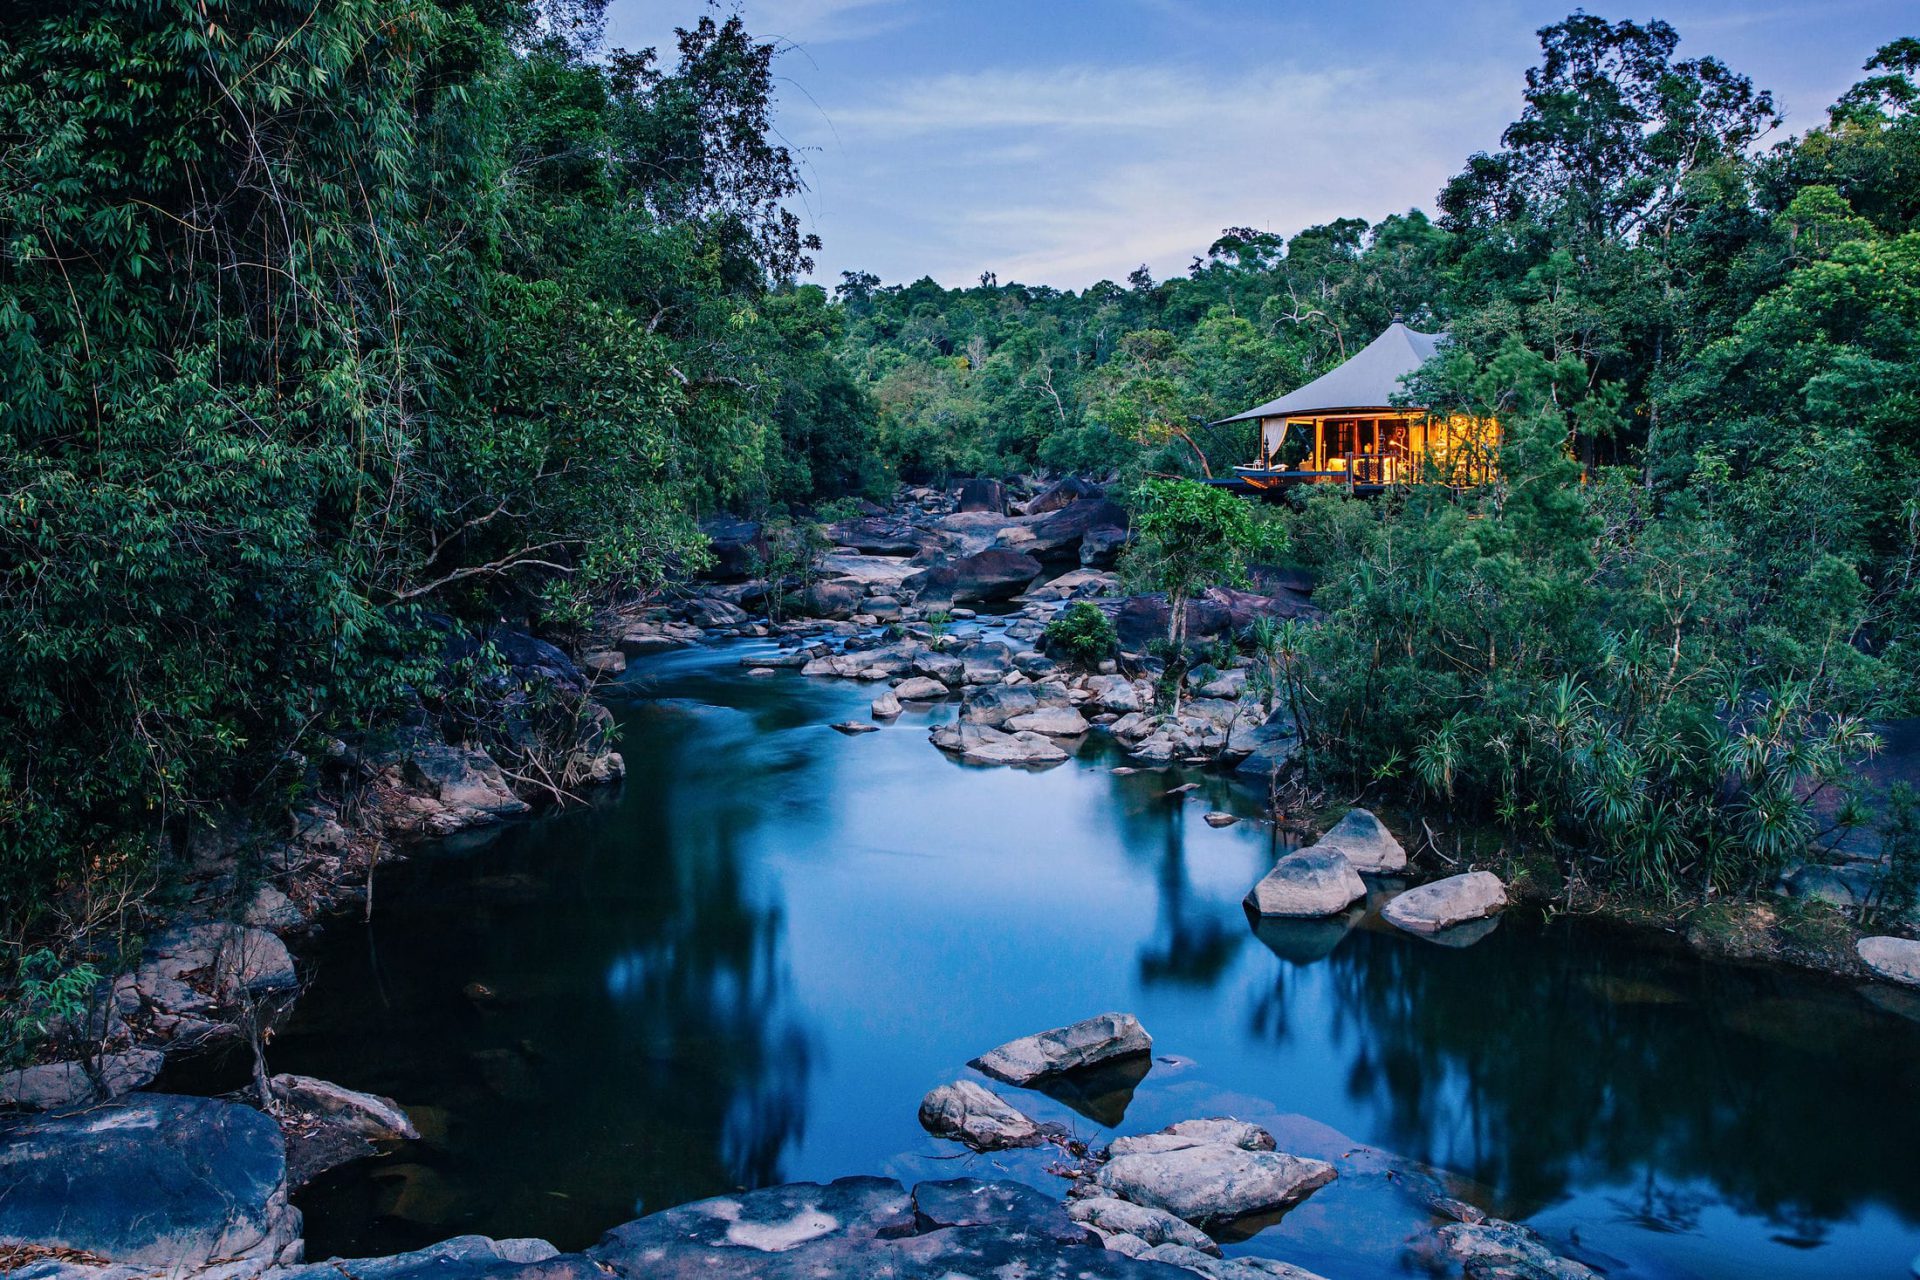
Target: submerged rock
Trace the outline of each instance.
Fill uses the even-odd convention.
[[[1856,945],[1856,952],[1863,963],[1878,976],[1910,986],[1920,986],[1920,941],[1888,936],[1861,938]]]
[[[1491,1280],[1600,1280],[1599,1274],[1581,1263],[1557,1255],[1537,1234],[1525,1227],[1495,1218],[1476,1224],[1458,1223],[1440,1229],[1438,1235],[1446,1252],[1464,1265],[1469,1276]]]
[[[132,1264],[175,1275],[196,1274],[210,1278],[253,1275],[271,1265],[299,1258],[299,1214],[289,1205],[283,1137],[274,1121],[256,1110],[214,1099],[148,1095],[71,1114],[29,1120],[0,1130],[0,1247],[33,1245],[82,1252],[111,1263]]]
[[[1256,884],[1245,899],[1248,906],[1263,917],[1318,918],[1338,914],[1367,894],[1366,884],[1342,853],[1317,846],[1280,857],[1271,871]]]
[[[1076,1070],[1117,1058],[1150,1053],[1153,1042],[1137,1019],[1130,1014],[1108,1013],[1067,1026],[1009,1041],[968,1064],[996,1079],[1023,1086],[1050,1075]]]
[[[1432,934],[1494,915],[1507,904],[1505,887],[1498,877],[1489,872],[1475,871],[1445,878],[1409,890],[1393,898],[1382,910],[1382,917],[1399,928],[1419,934]]]
[[[1041,1126],[1000,1097],[976,1082],[963,1080],[940,1086],[929,1092],[921,1102],[918,1114],[921,1125],[936,1136],[958,1140],[978,1151],[985,1151],[1037,1145],[1042,1139]]]
[[[1407,866],[1405,850],[1370,810],[1357,808],[1350,811],[1315,843],[1311,848],[1341,853],[1356,871],[1372,873],[1398,872]]]

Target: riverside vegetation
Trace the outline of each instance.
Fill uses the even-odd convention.
[[[1439,193],[1440,218],[1345,219],[1292,236],[1229,229],[1179,279],[1103,282],[1077,293],[1011,283],[807,286],[814,244],[785,204],[801,189],[794,159],[770,133],[775,49],[734,19],[701,18],[666,57],[600,50],[594,0],[10,6],[0,21],[0,468],[0,588],[10,641],[0,661],[0,879],[14,1042],[31,1041],[166,903],[196,832],[236,810],[281,822],[323,784],[322,762],[423,722],[455,743],[498,744],[517,672],[501,622],[575,645],[608,604],[644,599],[699,570],[709,553],[696,520],[728,509],[776,527],[771,615],[813,596],[814,520],[909,484],[1037,471],[1100,473],[1135,510],[1134,579],[1171,593],[1167,658],[1179,697],[1185,597],[1261,555],[1311,573],[1323,619],[1248,628],[1255,666],[1298,722],[1304,767],[1327,785],[1377,787],[1484,817],[1551,851],[1556,875],[1666,899],[1754,893],[1822,838],[1812,802],[1875,745],[1868,721],[1915,709],[1920,591],[1920,40],[1889,43],[1817,127],[1784,139],[1771,96],[1713,58],[1678,60],[1670,27],[1576,15],[1543,30],[1521,117]],[[1202,424],[1320,374],[1398,314],[1454,337],[1414,388],[1428,404],[1501,417],[1500,480],[1465,496],[1415,486],[1366,504],[1319,492],[1257,514],[1186,483],[1248,453],[1249,440]],[[1912,903],[1911,813],[1889,826],[1893,919]],[[1072,645],[1105,645],[1083,614]]]

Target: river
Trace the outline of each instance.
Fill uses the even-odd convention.
[[[1156,1040],[1152,1071],[1062,1099],[1002,1088],[1018,1105],[1094,1141],[1196,1115],[1234,1113],[1270,1124],[1286,1148],[1348,1161],[1352,1173],[1230,1251],[1276,1255],[1339,1280],[1418,1273],[1417,1162],[1447,1172],[1446,1189],[1536,1229],[1616,1277],[1903,1276],[1920,1245],[1920,1028],[1888,992],[1791,972],[1707,962],[1659,936],[1512,911],[1476,946],[1447,948],[1382,927],[1253,929],[1239,903],[1279,848],[1270,825],[1207,826],[1209,808],[1258,817],[1259,797],[1216,774],[1110,771],[1121,760],[1096,732],[1072,762],[1042,772],[962,766],[932,748],[925,731],[954,708],[911,711],[881,732],[848,738],[828,725],[865,716],[875,685],[797,676],[746,677],[738,659],[771,646],[746,641],[638,661],[612,693],[630,777],[591,806],[434,849],[382,875],[374,922],[335,921],[309,949],[314,981],[270,1051],[271,1065],[390,1095],[411,1107],[426,1137],[389,1157],[335,1171],[302,1193],[310,1257],[394,1252],[464,1232],[542,1236],[573,1249],[638,1212],[769,1182],[880,1172],[909,1180],[1004,1173],[1061,1192],[1042,1152],[970,1157],[918,1129],[917,1100],[998,1042],[1112,1009],[1137,1014]]]

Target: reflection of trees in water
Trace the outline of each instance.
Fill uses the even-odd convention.
[[[1810,1241],[1872,1200],[1888,1202],[1909,1218],[1920,1216],[1920,1181],[1910,1156],[1920,1138],[1920,1113],[1907,1104],[1920,1080],[1920,1028],[1869,1014],[1850,992],[1772,972],[1744,970],[1619,942],[1590,927],[1534,926],[1511,918],[1491,938],[1461,952],[1372,931],[1355,931],[1323,964],[1307,970],[1276,962],[1276,980],[1253,1001],[1248,1024],[1281,1041],[1297,1033],[1286,1007],[1311,982],[1330,983],[1334,1008],[1324,1052],[1346,1056],[1349,1096],[1374,1108],[1378,1119],[1367,1136],[1391,1149],[1467,1175],[1491,1189],[1511,1212],[1529,1212],[1581,1187],[1608,1185],[1642,1188],[1621,1215],[1685,1231],[1715,1198]]]
[[[1145,807],[1123,807],[1121,826],[1126,848],[1135,855],[1157,847],[1158,855],[1154,868],[1158,897],[1156,936],[1140,949],[1139,966],[1142,985],[1172,984],[1205,987],[1214,987],[1246,941],[1245,921],[1238,909],[1224,910],[1219,903],[1193,893],[1188,874],[1184,837],[1185,807],[1175,798]]]

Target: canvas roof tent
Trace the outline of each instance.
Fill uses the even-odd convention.
[[[1403,380],[1431,358],[1448,336],[1444,333],[1421,333],[1396,320],[1367,346],[1339,366],[1311,382],[1276,399],[1225,419],[1222,423],[1271,418],[1322,416],[1342,412],[1392,410],[1394,398],[1405,393]]]

